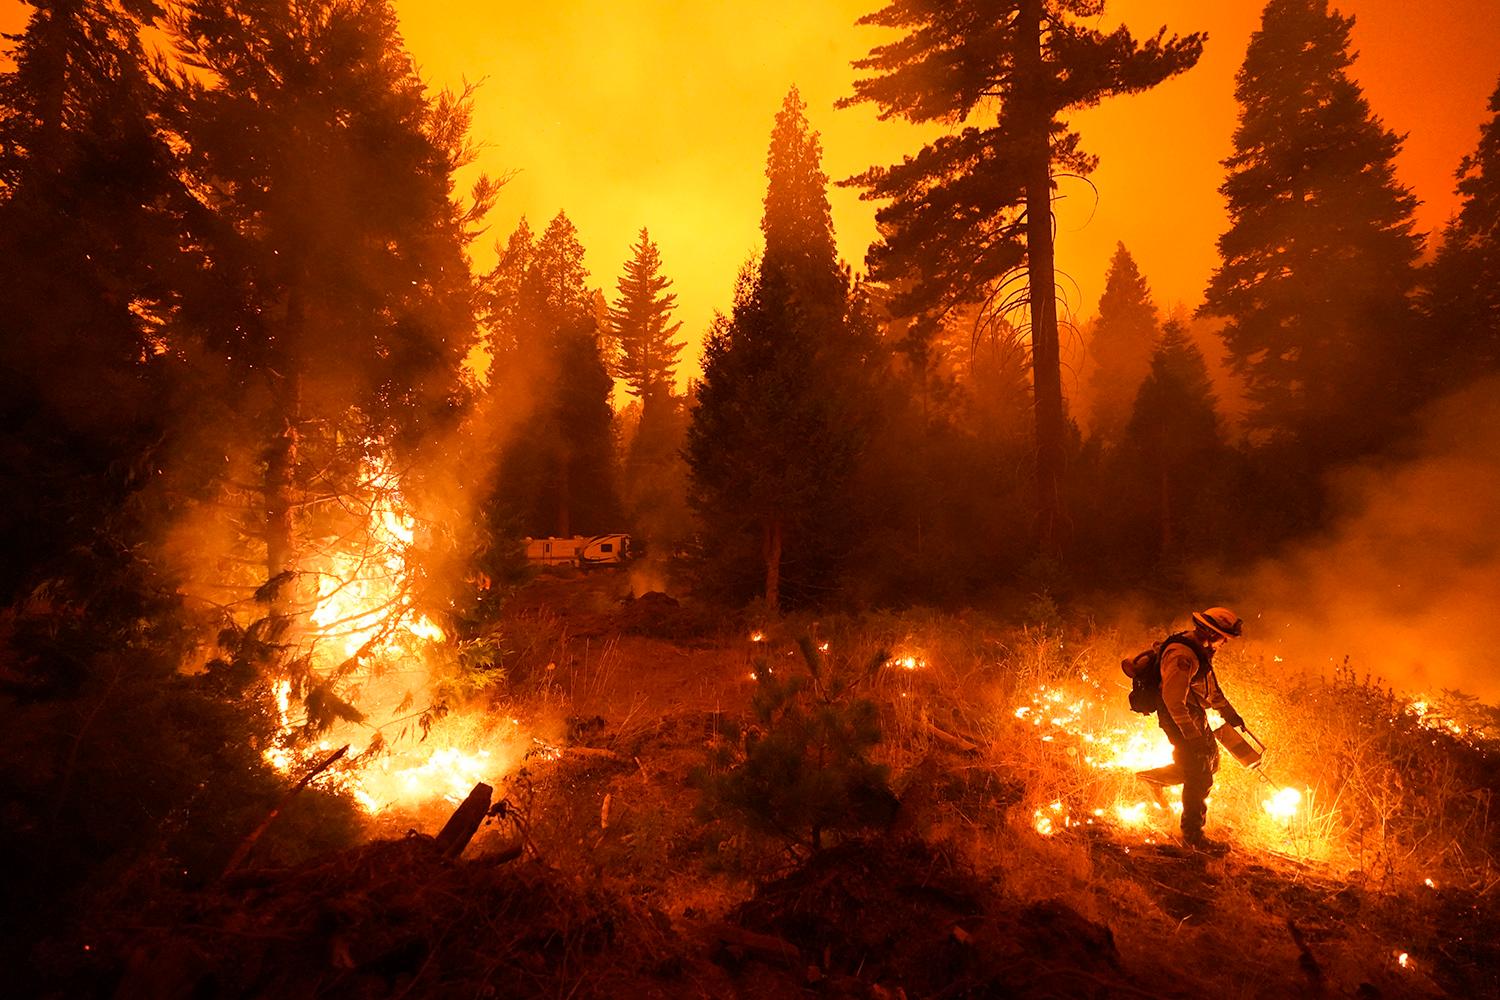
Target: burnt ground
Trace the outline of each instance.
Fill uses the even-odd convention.
[[[1043,840],[1018,813],[1019,783],[978,754],[935,744],[895,779],[903,810],[889,835],[844,841],[810,857],[699,811],[692,773],[725,723],[747,714],[750,664],[760,651],[745,640],[748,623],[658,597],[628,601],[623,577],[605,572],[577,579],[543,578],[511,604],[519,635],[562,635],[564,643],[537,651],[534,680],[571,711],[557,759],[537,758],[498,791],[511,809],[490,819],[459,860],[444,859],[424,832],[377,841],[292,869],[250,869],[195,891],[165,891],[80,920],[75,937],[45,945],[38,959],[57,996],[176,997],[852,997],[1500,997],[1499,907],[1493,892],[1390,893],[1282,858],[1239,851],[1214,858],[1145,842],[1102,826]],[[1397,946],[1418,957],[1400,967]],[[530,849],[509,861],[521,838]]]

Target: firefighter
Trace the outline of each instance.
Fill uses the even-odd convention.
[[[1219,762],[1218,745],[1206,716],[1206,708],[1213,707],[1227,723],[1240,729],[1245,722],[1223,693],[1213,669],[1213,656],[1219,644],[1242,635],[1242,621],[1235,613],[1221,606],[1193,613],[1194,630],[1173,637],[1160,649],[1161,704],[1157,712],[1158,722],[1172,744],[1174,761],[1183,775],[1181,831],[1185,843],[1196,850],[1221,853],[1228,847],[1204,835],[1208,797]]]

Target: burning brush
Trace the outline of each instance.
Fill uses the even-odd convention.
[[[1033,810],[1032,826],[1045,837],[1070,829],[1109,826],[1141,832],[1148,843],[1173,835],[1182,802],[1166,790],[1183,782],[1181,770],[1172,760],[1172,747],[1153,719],[1118,709],[1119,693],[1082,671],[1078,676],[1041,683],[1009,714],[1032,734],[1051,760],[1053,775],[1040,778],[1043,786],[1056,782],[1061,793]],[[1271,794],[1259,796],[1223,795],[1217,807],[1226,821],[1237,828],[1238,839],[1269,850],[1282,849],[1305,810],[1303,794],[1298,788],[1278,786],[1264,770],[1266,747],[1253,733],[1238,731],[1225,724],[1214,731],[1224,749],[1264,783]],[[1221,782],[1227,794],[1234,782]],[[1084,772],[1080,783],[1076,769]]]
[[[347,530],[325,538],[304,556],[298,574],[311,590],[296,617],[303,623],[292,660],[301,670],[272,682],[279,722],[278,738],[263,756],[284,775],[302,771],[333,747],[348,745],[347,756],[315,779],[317,786],[346,792],[371,816],[391,809],[420,810],[431,804],[460,802],[479,781],[492,781],[518,766],[530,743],[516,719],[494,719],[485,711],[455,711],[441,694],[438,674],[450,639],[414,604],[410,555],[419,525],[388,462],[376,457],[367,460],[358,497],[342,499],[343,508],[355,517]]]

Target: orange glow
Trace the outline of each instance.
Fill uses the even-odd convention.
[[[417,810],[434,803],[459,803],[479,780],[492,782],[515,768],[531,746],[516,719],[494,719],[485,711],[428,711],[438,699],[430,654],[447,639],[442,629],[413,608],[407,554],[414,540],[417,523],[402,494],[396,474],[386,465],[377,442],[362,471],[362,494],[349,498],[366,509],[364,531],[335,539],[305,562],[303,572],[316,580],[317,593],[303,642],[314,676],[341,675],[338,693],[362,712],[363,721],[338,720],[310,747],[300,737],[304,720],[289,678],[272,682],[281,737],[262,754],[268,763],[285,774],[295,774],[340,745],[350,746],[345,758],[314,781],[320,786],[345,792],[372,816],[392,809]]]
[[[849,63],[885,38],[880,30],[853,25],[880,0],[834,0],[816,5],[779,0],[744,8],[653,0],[620,3],[586,0],[554,5],[432,5],[400,0],[396,5],[409,47],[426,77],[438,86],[484,78],[475,108],[476,137],[489,144],[479,166],[494,173],[517,170],[492,216],[492,236],[503,238],[523,213],[537,226],[563,207],[580,230],[595,283],[610,292],[640,226],[649,226],[678,297],[691,358],[714,310],[728,308],[737,268],[759,243],[764,161],[771,120],[790,84],[798,85],[823,142],[825,171],[835,180],[915,151],[921,135],[904,123],[876,121],[871,106],[834,111],[833,101],[849,94],[854,73]],[[1064,182],[1059,210],[1059,288],[1081,320],[1094,313],[1115,241],[1123,240],[1139,262],[1161,307],[1197,304],[1217,256],[1215,241],[1226,225],[1219,185],[1236,117],[1232,80],[1260,16],[1261,3],[1205,4],[1181,0],[1111,0],[1105,22],[1125,19],[1142,37],[1164,24],[1177,33],[1205,29],[1210,36],[1200,66],[1150,92],[1112,100],[1077,117],[1087,148],[1103,158],[1093,180],[1100,194],[1077,182]],[[1411,133],[1398,163],[1401,178],[1420,197],[1419,229],[1438,227],[1454,209],[1452,176],[1460,157],[1474,148],[1500,63],[1500,6],[1443,0],[1423,8],[1422,31],[1412,31],[1410,5],[1399,0],[1336,0],[1335,7],[1354,16],[1355,76],[1388,128]],[[841,254],[859,268],[874,234],[873,207],[845,188],[829,193]],[[477,248],[486,267],[491,239]]]
[[[764,161],[771,120],[790,84],[799,86],[824,145],[826,173],[836,180],[916,150],[918,134],[904,123],[878,123],[870,106],[834,111],[832,102],[850,92],[851,62],[883,39],[880,31],[853,25],[880,0],[835,0],[813,4],[774,0],[743,9],[663,0],[576,0],[563,4],[434,4],[395,0],[403,34],[422,75],[436,88],[483,80],[475,108],[475,138],[486,145],[474,170],[517,173],[501,194],[488,237],[475,245],[481,268],[490,266],[490,246],[526,215],[536,227],[564,208],[580,230],[595,284],[610,293],[641,225],[649,226],[675,287],[692,361],[714,309],[727,309],[737,269],[758,244]],[[1090,188],[1065,181],[1059,213],[1059,287],[1080,320],[1094,314],[1116,240],[1129,246],[1162,307],[1199,302],[1226,221],[1218,189],[1236,115],[1232,84],[1262,3],[1204,4],[1187,0],[1111,0],[1105,23],[1126,20],[1140,37],[1165,24],[1174,32],[1208,31],[1208,44],[1197,68],[1145,94],[1111,100],[1078,116],[1086,147],[1103,159]],[[1421,31],[1414,31],[1406,0],[1335,0],[1334,7],[1354,17],[1355,76],[1386,126],[1409,136],[1398,162],[1399,176],[1419,196],[1418,229],[1438,228],[1454,210],[1453,173],[1461,156],[1473,150],[1500,64],[1500,5],[1443,0],[1423,6]],[[829,191],[842,256],[859,267],[874,235],[873,208],[848,189]],[[21,31],[31,10],[19,4],[0,4],[0,32]]]
[[[1297,813],[1302,799],[1302,793],[1296,789],[1288,787],[1279,789],[1268,799],[1263,804],[1263,808],[1269,816],[1282,822],[1290,822]]]

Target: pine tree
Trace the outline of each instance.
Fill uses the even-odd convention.
[[[185,166],[213,206],[211,264],[236,299],[222,305],[240,310],[229,322],[217,315],[204,319],[211,340],[241,365],[278,373],[283,402],[290,406],[300,379],[302,397],[333,413],[352,405],[389,431],[407,432],[450,405],[454,373],[473,342],[474,328],[462,215],[450,200],[453,173],[465,151],[445,127],[401,43],[393,10],[382,0],[354,5],[328,0],[190,0],[170,20],[173,37],[185,58],[210,72],[173,77],[169,121],[186,145]]]
[[[183,249],[181,219],[188,202],[167,146],[154,123],[156,99],[140,34],[155,5],[137,0],[77,0],[67,3],[37,1],[24,34],[9,36],[12,69],[0,74],[0,306],[0,479],[9,484],[9,499],[0,515],[0,597],[50,571],[42,565],[66,553],[90,551],[88,539],[147,480],[138,474],[166,433],[163,400],[179,368],[164,349],[163,328],[174,314],[191,256]]]
[[[536,252],[535,237],[524,215],[503,246],[496,245],[497,263],[484,279],[484,293],[481,300],[481,309],[492,366],[504,366],[533,335],[523,329],[526,323],[526,284]]]
[[[839,103],[875,102],[882,116],[945,124],[948,133],[899,165],[872,169],[850,181],[864,188],[863,198],[891,200],[877,214],[883,234],[868,256],[874,278],[913,280],[912,289],[897,302],[896,311],[911,315],[1004,298],[1008,280],[1026,268],[1035,405],[1039,544],[1044,556],[1062,552],[1062,483],[1067,425],[1062,396],[1055,296],[1053,221],[1050,213],[1055,170],[1086,175],[1096,163],[1064,120],[1068,112],[1096,104],[1105,97],[1144,90],[1194,65],[1201,51],[1202,35],[1165,38],[1165,28],[1141,44],[1123,26],[1107,34],[1093,28],[1105,5],[1097,0],[963,0],[939,6],[922,0],[896,0],[858,23],[905,31],[904,37],[876,48],[854,66],[876,74],[856,81],[854,96]]]
[[[1433,334],[1434,356],[1432,378],[1440,388],[1480,374],[1500,371],[1500,83],[1489,99],[1490,120],[1483,125],[1477,149],[1463,158],[1457,172],[1457,193],[1463,198],[1460,210],[1444,229],[1442,243],[1429,273],[1424,305]]]
[[[595,293],[588,286],[585,252],[574,224],[560,211],[537,241],[523,218],[487,279],[490,340],[496,370],[489,392],[530,401],[530,415],[520,422],[505,450],[495,504],[496,526],[512,521],[523,534],[563,536],[617,530],[620,514],[615,490],[613,416],[609,401],[613,385],[605,360]]]
[[[1158,316],[1146,281],[1123,243],[1119,243],[1106,274],[1106,283],[1089,347],[1093,365],[1089,378],[1090,434],[1097,440],[1110,444],[1117,443],[1130,414],[1131,405],[1150,366],[1153,346],[1158,334]]]
[[[674,339],[682,324],[670,322],[677,296],[667,291],[672,282],[661,273],[661,260],[658,247],[651,241],[647,229],[642,228],[631,259],[625,263],[625,272],[618,284],[620,294],[609,311],[611,329],[621,352],[613,374],[627,383],[631,394],[644,402],[652,396],[671,389],[675,379],[675,370],[683,343]]]
[[[885,828],[893,821],[899,804],[889,785],[889,768],[870,759],[882,738],[879,709],[863,692],[890,657],[880,650],[864,664],[832,662],[805,636],[798,643],[808,674],[786,672],[782,661],[758,660],[755,671],[756,689],[752,704],[758,726],[742,734],[734,725],[711,750],[710,765],[693,776],[704,792],[699,809],[708,816],[729,815],[742,819],[750,827],[817,851],[824,847],[824,833]]]
[[[626,383],[629,393],[638,399],[639,413],[626,452],[622,492],[628,502],[632,529],[651,553],[673,552],[690,533],[691,518],[686,506],[686,469],[680,453],[685,438],[687,410],[684,400],[675,393],[675,372],[683,342],[674,339],[682,325],[671,318],[677,297],[668,290],[672,282],[662,274],[660,252],[644,227],[618,284],[620,295],[609,309],[609,322],[618,354],[611,373]]]
[[[1148,375],[1141,385],[1124,435],[1123,454],[1147,500],[1146,508],[1154,510],[1158,559],[1166,560],[1192,553],[1203,554],[1195,547],[1211,539],[1204,539],[1205,515],[1216,509],[1214,484],[1222,478],[1224,449],[1215,399],[1205,360],[1180,323],[1168,320],[1154,346]]]
[[[473,152],[466,140],[467,109],[463,95],[430,97],[401,43],[394,13],[384,0],[351,4],[335,0],[191,0],[175,7],[167,25],[184,69],[165,74],[163,119],[196,202],[185,241],[202,252],[197,287],[178,314],[171,347],[191,353],[199,381],[182,404],[195,410],[189,447],[217,449],[221,466],[205,490],[215,502],[234,549],[219,554],[226,576],[216,586],[247,608],[264,601],[272,644],[288,636],[286,662],[269,663],[304,693],[338,705],[332,686],[340,675],[295,652],[303,629],[314,646],[325,638],[308,626],[333,549],[368,537],[359,507],[371,493],[371,460],[402,476],[429,454],[423,445],[449,432],[467,396],[459,368],[475,339],[474,288],[465,253],[475,216],[454,197],[453,174]],[[247,579],[253,562],[264,568],[259,579]]]
[[[704,372],[687,444],[694,503],[714,551],[732,566],[758,542],[765,603],[774,610],[781,601],[783,563],[796,568],[786,581],[802,600],[828,588],[852,520],[840,514],[841,493],[850,473],[861,423],[856,409],[865,398],[859,387],[860,342],[847,323],[844,279],[837,262],[819,140],[805,118],[805,105],[793,88],[775,120],[768,159],[768,184],[762,226],[766,246],[759,262],[741,273],[732,317],[717,319],[705,346]]]
[[[1402,139],[1382,126],[1349,72],[1351,19],[1329,9],[1327,0],[1269,0],[1237,77],[1236,96],[1242,109],[1222,191],[1228,200],[1231,227],[1219,240],[1222,263],[1211,278],[1202,313],[1226,318],[1224,338],[1237,372],[1246,379],[1251,425],[1273,439],[1285,439],[1325,462],[1378,445],[1410,403],[1410,373],[1415,369],[1408,300],[1421,241],[1413,232],[1414,196],[1395,179],[1394,160]]]

